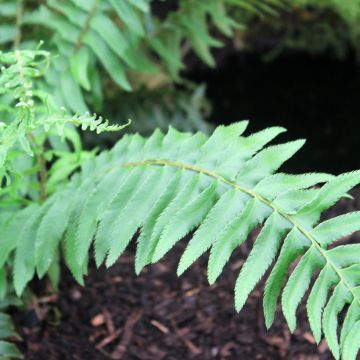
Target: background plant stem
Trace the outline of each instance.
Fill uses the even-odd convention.
[[[21,40],[22,33],[21,32],[21,28],[22,18],[24,10],[24,0],[18,0],[18,4],[16,18],[16,34],[14,42],[14,49],[18,51]]]
[[[44,154],[44,149],[43,145],[38,143],[36,140],[35,136],[31,133],[30,132],[29,137],[29,138],[34,148],[34,152],[37,159],[38,170],[39,188],[39,196],[40,202],[44,202],[47,196],[46,190],[48,177],[46,165],[46,160]]]

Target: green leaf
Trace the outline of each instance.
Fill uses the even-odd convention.
[[[119,187],[126,174],[122,169],[113,169],[104,176],[93,190],[86,198],[82,207],[79,211],[78,220],[76,226],[76,257],[79,264],[83,263],[88,252],[96,230],[99,217],[101,216],[117,193]]]
[[[33,277],[35,270],[35,258],[34,254],[36,233],[43,214],[47,209],[48,205],[40,210],[38,206],[33,206],[33,212],[20,229],[18,233],[13,273],[14,279],[14,286],[17,296],[21,295],[26,285]]]
[[[319,275],[312,289],[307,302],[307,308],[308,316],[312,332],[317,343],[319,343],[321,339],[322,327],[322,313],[327,301],[329,291],[331,290],[331,287],[337,283],[339,279],[336,273],[328,264],[322,270]]]
[[[4,341],[0,341],[0,356],[4,359],[11,359],[15,358],[18,359],[23,359],[23,356],[16,346],[14,344]]]
[[[279,255],[266,283],[264,293],[264,298],[263,305],[266,325],[269,329],[274,320],[278,298],[280,294],[282,286],[284,285],[290,265],[295,261],[297,257],[305,252],[311,244],[309,240],[296,228],[293,228],[288,234],[285,239]]]
[[[104,212],[101,216],[99,225],[96,233],[95,242],[95,256],[96,262],[98,266],[103,262],[109,250],[111,241],[109,235],[110,230],[112,225],[124,203],[128,201],[136,190],[136,184],[140,183],[143,176],[143,171],[140,167],[133,170],[127,171],[126,177],[121,185],[117,194]]]
[[[15,17],[17,12],[17,3],[16,3],[12,1],[5,1],[7,2],[2,2],[0,5],[0,15],[4,17]]]
[[[139,8],[141,11],[145,12],[149,12],[150,8],[149,4],[149,0],[127,0],[128,2],[134,6]]]
[[[110,245],[109,252],[106,263],[107,266],[111,266],[122,253],[138,229],[142,224],[157,198],[158,194],[169,182],[173,173],[173,169],[162,167],[153,169],[147,172],[147,176],[139,186],[138,190],[133,195],[126,203],[123,203],[123,207],[115,219],[114,222],[109,231],[109,239]]]
[[[5,24],[1,25],[0,26],[0,44],[5,44],[12,41],[15,37],[16,32],[16,28],[14,25],[10,25]]]
[[[141,233],[138,240],[135,261],[135,270],[138,275],[142,268],[146,265],[150,263],[156,246],[158,237],[162,233],[160,228],[156,236],[152,236],[155,231],[154,227],[158,218],[165,208],[171,203],[179,189],[183,188],[188,178],[180,172],[176,172],[172,177],[167,186],[163,190],[147,216],[141,229]]]
[[[344,344],[343,353],[343,359],[346,360],[356,360],[357,354],[360,348],[360,320],[355,323],[355,324],[351,329],[345,340]]]
[[[34,206],[29,206],[23,210],[16,213],[8,222],[3,225],[5,226],[1,229],[0,248],[1,246],[0,259],[0,268],[2,268],[7,260],[10,253],[16,248],[19,234],[19,229],[21,229],[26,221],[36,209],[36,205],[32,205]]]
[[[295,141],[279,145],[271,146],[263,150],[246,162],[237,175],[237,179],[240,183],[248,186],[252,186],[254,185],[266,176],[277,170],[284,162],[290,158],[304,145],[305,141],[302,140]]]
[[[35,248],[35,253],[34,253],[37,272],[40,278],[43,277],[48,270],[52,263],[58,247],[69,221],[69,214],[68,210],[70,197],[70,191],[62,192],[51,205],[43,216],[36,233]]]
[[[57,252],[54,257],[50,266],[48,270],[48,276],[52,287],[55,291],[59,291],[59,286],[61,273],[61,269],[60,256],[59,252]]]
[[[80,88],[71,75],[70,70],[66,70],[60,75],[61,84],[61,88],[63,93],[63,97],[66,101],[69,107],[73,112],[78,113],[84,113],[88,111],[88,109],[84,101]],[[71,96],[68,95],[71,94]]]
[[[0,268],[0,301],[4,299],[7,293],[7,273],[5,267],[1,267],[3,268]]]
[[[360,230],[360,212],[354,212],[339,216],[323,222],[316,226],[312,232],[312,234],[323,247],[327,247],[335,241],[344,237],[356,231]]]
[[[189,243],[180,260],[177,272],[179,276],[195,261],[205,252],[209,249],[216,239],[216,234],[235,216],[241,212],[244,206],[244,200],[248,197],[231,188],[223,195],[220,198],[205,218],[203,222],[195,233]]]
[[[271,208],[254,199],[247,202],[242,212],[225,225],[216,238],[215,242],[212,246],[209,259],[208,268],[208,280],[210,284],[214,283],[223,270],[224,267],[234,250],[244,242],[251,231],[267,217],[271,212]]]
[[[356,323],[356,322],[360,320],[360,306],[359,302],[355,299],[353,299],[353,300],[347,311],[345,318],[342,325],[340,341],[341,348],[344,353],[343,356],[345,356],[345,342],[347,338],[347,337]]]
[[[279,248],[282,237],[291,227],[291,223],[287,220],[274,212],[266,221],[248,257],[241,270],[235,286],[235,306],[237,311],[240,311],[245,303],[249,295],[271,264],[275,257]]]
[[[84,42],[90,47],[111,77],[120,87],[127,91],[131,91],[132,89],[131,85],[126,77],[126,73],[124,65],[123,65],[112,51],[108,48],[107,44],[103,42],[99,35],[95,33],[87,33],[84,37]]]
[[[337,247],[327,251],[327,255],[328,255],[332,263],[339,268],[343,268],[351,265],[360,263],[360,244],[350,244],[346,245],[341,245]]]
[[[297,175],[291,175],[282,173],[278,173],[273,175],[266,177],[262,180],[255,186],[254,190],[258,194],[272,200],[274,197],[291,190],[305,189],[320,183],[326,182],[334,177],[328,174],[318,173],[313,173]]]
[[[199,184],[207,179],[203,177],[199,174],[197,174],[190,179],[179,192],[172,200],[169,204],[167,208],[161,213],[156,222],[150,241],[156,243],[152,257],[152,262],[156,262],[169,250],[167,245],[161,242],[161,236],[162,230],[169,222],[175,214],[187,204],[197,198],[200,193],[200,188]]]
[[[83,45],[70,59],[70,66],[72,75],[77,81],[85,90],[90,91],[91,87],[88,72],[89,74],[89,62],[90,54],[88,48]]]
[[[282,307],[284,315],[292,333],[296,327],[296,311],[299,304],[310,284],[313,273],[320,267],[324,265],[324,260],[313,246],[311,247],[301,259],[292,273],[283,291],[282,300]]]
[[[292,215],[297,214],[298,210],[315,198],[320,190],[318,189],[300,189],[296,190],[290,190],[286,192],[280,194],[275,198],[273,202],[276,207],[287,213]]]
[[[4,339],[12,337],[19,338],[19,337],[16,332],[10,316],[6,314],[2,313],[0,313],[0,339]],[[0,358],[1,356],[1,351],[0,353]]]
[[[321,188],[316,197],[309,203],[304,206],[298,213],[296,217],[303,223],[312,225],[317,222],[322,212],[327,209],[331,206],[343,196],[352,188],[360,182],[360,170],[340,175],[331,180]]]
[[[109,1],[121,19],[129,28],[134,33],[139,36],[144,36],[145,32],[140,18],[139,16],[129,3],[128,5],[127,1],[123,1],[109,0]]]
[[[77,246],[76,239],[76,234],[78,219],[80,212],[81,208],[82,208],[86,198],[86,194],[90,191],[95,184],[91,181],[91,178],[87,178],[78,189],[74,193],[68,210],[69,212],[69,219],[65,235],[64,242],[64,246],[65,256],[66,262],[70,270],[77,281],[81,284],[83,284],[84,265],[87,265],[85,260],[84,264],[79,264],[77,260],[76,253]],[[85,257],[87,261],[87,253]]]
[[[175,80],[179,80],[179,72],[183,67],[181,59],[181,41],[182,39],[181,32],[176,29],[171,28],[161,32],[158,36],[154,37],[150,37],[148,41],[150,46],[158,55],[165,63],[166,67],[171,75]]]
[[[345,287],[341,282],[335,289],[329,301],[324,310],[323,319],[323,328],[326,340],[332,353],[336,359],[340,359],[340,352],[338,340],[337,336],[338,320],[338,315],[342,310],[345,304],[349,302],[351,297],[350,294],[349,289]]]
[[[73,6],[69,3],[61,3],[51,0],[49,2],[51,6],[65,14],[73,24],[81,27],[82,34],[88,33],[91,35],[94,31],[98,34],[114,53],[116,54],[127,63],[130,65],[134,62],[128,56],[129,45],[123,34],[110,18],[97,7],[87,12],[81,10]],[[89,15],[91,11],[92,16],[89,23]],[[79,37],[77,44],[80,44],[81,37]]]
[[[208,213],[216,201],[217,197],[217,189],[218,185],[216,181],[212,181],[204,190],[183,207],[173,214],[162,232],[157,246],[155,249],[153,257],[153,261],[158,261],[167,251],[173,247],[175,243],[196,227]]]

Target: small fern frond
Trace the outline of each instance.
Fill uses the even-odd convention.
[[[40,277],[46,273],[55,258],[58,244],[62,246],[66,263],[77,280],[82,283],[87,270],[90,249],[93,245],[97,265],[113,265],[139,230],[134,268],[138,274],[144,266],[159,260],[180,240],[189,233],[194,233],[179,261],[178,274],[182,273],[205,252],[209,251],[208,274],[210,284],[215,282],[234,251],[246,240],[254,228],[261,227],[250,253],[241,269],[235,285],[235,307],[240,311],[252,290],[268,271],[264,294],[264,310],[266,325],[270,327],[275,317],[277,303],[280,297],[283,312],[292,332],[296,326],[296,311],[302,299],[308,291],[307,311],[311,328],[317,341],[324,335],[336,359],[342,354],[344,360],[355,360],[360,314],[360,244],[337,245],[336,241],[360,229],[360,214],[355,212],[319,222],[321,214],[348,193],[350,189],[360,183],[360,170],[336,176],[319,173],[293,175],[275,172],[302,147],[304,140],[293,141],[278,145],[267,145],[285,129],[275,127],[247,136],[243,135],[248,123],[244,122],[218,127],[209,138],[201,133],[194,134],[182,133],[170,128],[167,135],[156,130],[148,140],[138,135],[125,135],[113,149],[87,161],[80,172],[74,175],[68,185],[50,197],[42,204],[23,209],[5,222],[1,229],[0,246],[5,250],[0,253],[0,264],[4,264],[15,251],[14,282],[16,291],[19,295],[36,270]],[[339,313],[346,309],[345,319],[341,326],[338,321]],[[19,222],[24,220],[21,233],[17,232]]]
[[[66,125],[71,124],[78,127],[81,127],[81,130],[85,131],[87,130],[94,131],[98,134],[105,132],[116,132],[121,130],[131,124],[131,119],[126,124],[120,125],[114,124],[110,125],[108,120],[101,117],[94,113],[91,115],[88,111],[84,114],[78,115],[69,115],[66,111],[62,111],[61,110],[53,111],[49,112],[49,115],[41,119],[41,123],[47,132],[54,126],[61,137],[64,133],[64,129]]]

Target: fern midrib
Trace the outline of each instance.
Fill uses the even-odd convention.
[[[26,82],[23,70],[23,65],[21,57],[20,50],[16,49],[15,52],[16,59],[17,63],[17,67],[19,72],[19,74],[21,81],[22,86],[25,91],[26,87]],[[20,100],[22,100],[21,98]]]
[[[96,13],[97,8],[99,1],[100,0],[94,0],[94,1],[83,26],[81,32],[75,45],[75,52],[76,52],[82,47],[84,38],[86,34],[90,29],[91,22]]]
[[[240,191],[260,201],[270,207],[280,215],[286,219],[306,237],[318,251],[330,267],[332,267],[338,276],[340,280],[349,290],[354,300],[360,304],[360,299],[356,294],[351,286],[344,277],[341,272],[341,268],[337,267],[314,237],[290,215],[286,213],[264,197],[251,190],[237,184],[236,182],[229,180],[215,172],[206,169],[196,165],[182,163],[177,161],[165,159],[150,159],[141,161],[122,164],[121,167],[126,167],[149,166],[153,165],[158,166],[170,166],[181,169],[196,172],[211,177]]]
[[[22,87],[25,95],[20,95],[22,96],[18,98],[21,102],[25,102],[26,100],[26,87],[27,85],[26,80],[23,69],[23,62],[22,62],[20,50],[16,49],[15,52],[16,59],[17,63],[17,66],[19,73],[21,84]],[[21,115],[18,121],[20,123],[25,120],[24,110],[22,106],[20,109]],[[34,115],[34,114],[32,106],[28,106],[30,104],[27,104],[29,110],[30,119],[32,119]]]
[[[17,5],[16,20],[16,33],[14,43],[14,49],[17,50],[19,49],[20,44],[22,35],[21,30],[21,23],[24,11],[24,0],[19,0],[18,7]]]

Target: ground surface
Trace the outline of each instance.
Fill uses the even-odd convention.
[[[242,312],[236,315],[233,304],[233,288],[239,268],[251,245],[251,240],[235,254],[218,282],[212,288],[207,285],[205,270],[206,258],[202,258],[180,280],[175,276],[176,262],[183,248],[183,244],[174,249],[164,261],[147,269],[138,277],[134,275],[132,249],[119,260],[118,264],[109,270],[91,268],[85,287],[78,286],[65,271],[61,286],[61,297],[41,295],[24,314],[18,314],[16,318],[17,326],[24,339],[22,346],[26,353],[26,359],[42,360],[63,359],[137,359],[141,360],[228,359],[270,359],[323,360],[332,358],[324,341],[317,347],[309,330],[304,305],[298,312],[298,328],[294,334],[290,333],[280,312],[272,329],[268,332],[264,326],[261,296],[262,284],[253,292]],[[343,200],[329,212],[333,215],[360,208],[360,192],[356,191],[356,200]],[[345,241],[359,241],[355,235]]]

